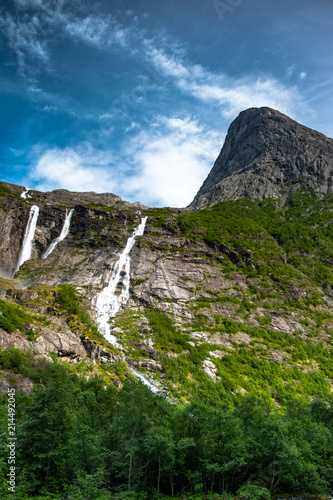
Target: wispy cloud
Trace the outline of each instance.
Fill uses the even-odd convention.
[[[270,76],[263,76],[255,78],[251,75],[241,78],[231,78],[222,73],[214,73],[198,65],[187,63],[180,58],[169,55],[162,49],[150,48],[147,52],[147,56],[155,68],[172,79],[175,86],[183,92],[205,103],[210,103],[218,106],[223,115],[227,118],[231,118],[235,116],[241,111],[250,107],[268,106],[277,109],[290,115],[296,115],[300,105],[304,103],[301,95],[295,86],[287,86],[280,81]],[[301,78],[305,78],[307,73],[301,73]]]
[[[243,110],[252,107],[268,106],[277,109],[290,115],[294,115],[302,99],[296,87],[287,87],[280,82],[270,77],[254,79],[250,77],[245,79],[233,81],[221,86],[194,83],[184,84],[184,90],[191,92],[196,97],[204,102],[209,102],[218,104],[224,116],[228,118],[234,116]]]
[[[49,123],[57,127],[56,114],[65,113],[76,120],[66,120],[72,146],[62,149],[47,145],[33,150],[33,157],[27,182],[42,190],[48,190],[62,187],[73,190],[111,191],[131,200],[138,199],[146,204],[184,206],[190,203],[213,164],[223,143],[224,133],[231,121],[241,111],[250,107],[270,106],[298,119],[309,108],[297,87],[284,83],[294,81],[301,89],[309,79],[304,71],[295,64],[290,66],[282,81],[269,74],[245,75],[241,78],[194,63],[189,54],[179,40],[145,27],[152,24],[142,17],[137,18],[132,11],[119,12],[113,9],[114,14],[102,13],[98,4],[83,3],[79,0],[13,0],[13,7],[0,19],[0,27],[11,49],[15,52],[25,87],[35,108],[52,118]],[[65,45],[68,50],[68,60],[77,62],[78,74],[58,56]],[[124,59],[123,67],[119,67],[119,52]],[[47,141],[49,136],[45,134],[42,140]]]
[[[40,26],[39,19],[35,16],[28,20],[24,17],[23,21],[19,20],[8,14],[4,15],[6,16],[0,18],[0,29],[8,39],[9,47],[16,53],[19,67],[22,71],[26,69],[26,59],[31,58],[46,66],[49,61],[49,55],[46,40],[41,40],[40,33]]]
[[[86,44],[103,51],[119,49],[126,51],[126,56],[141,62],[145,87],[152,85],[161,89],[162,94],[168,91],[167,84],[172,85],[185,94],[203,103],[217,106],[224,118],[231,118],[245,108],[259,106],[271,106],[297,118],[296,110],[306,108],[296,87],[286,85],[271,76],[263,75],[259,78],[249,75],[243,78],[232,78],[222,73],[214,73],[201,65],[192,63],[179,43],[166,35],[152,34],[148,38],[144,29],[139,27],[137,18],[130,12],[125,12],[121,22],[114,15],[88,12],[86,7],[75,1],[71,2],[51,0],[14,0],[19,11],[17,15],[7,13],[0,23],[0,28],[7,37],[11,47],[16,53],[21,71],[35,75],[36,68],[40,64],[44,69],[53,70],[52,51],[52,42],[55,33],[60,37],[69,39],[73,42]],[[307,73],[301,72],[298,79],[304,79]],[[51,98],[49,104],[55,105]],[[293,73],[294,67],[288,68]]]
[[[161,71],[168,76],[178,78],[176,79],[188,78],[190,77],[190,73],[188,69],[183,65],[181,61],[176,59],[173,57],[168,57],[163,51],[156,49],[158,48],[151,47],[148,54],[151,58],[152,63]]]
[[[112,46],[126,47],[128,30],[115,20],[113,16],[109,15],[105,16],[97,15],[90,15],[82,19],[72,18],[63,18],[63,27],[66,35],[75,40],[83,42],[101,49],[106,49]]]
[[[86,15],[85,9],[75,0],[69,4],[64,0],[14,0],[17,8],[17,13],[8,13],[0,19],[0,29],[6,37],[11,48],[16,54],[19,68],[24,75],[35,74],[39,64],[45,69],[53,69],[51,56],[53,40],[60,36],[70,38],[74,41],[84,43],[101,49],[105,49],[114,46],[125,47],[128,30],[111,15],[93,14]]]

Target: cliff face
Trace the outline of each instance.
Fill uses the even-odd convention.
[[[223,147],[211,171],[190,206],[194,208],[200,208],[209,204],[245,196],[249,196],[255,199],[275,198],[291,191],[295,192],[299,188],[316,190],[322,193],[332,193],[333,151],[333,140],[292,120],[278,111],[268,108],[253,108],[242,112],[231,124]]]
[[[176,399],[186,401],[194,391],[223,393],[235,397],[256,391],[264,391],[278,401],[285,401],[289,394],[326,395],[332,391],[333,369],[330,359],[333,347],[332,228],[333,197],[330,193],[330,140],[293,122],[279,113],[266,109],[244,112],[232,125],[220,156],[194,204],[199,207],[218,200],[219,194],[231,198],[257,193],[259,200],[243,199],[225,202],[212,208],[199,210],[155,209],[128,203],[113,194],[76,193],[60,190],[50,193],[30,192],[30,198],[21,198],[22,187],[0,183],[0,268],[9,274],[15,270],[31,207],[37,204],[39,213],[33,240],[31,258],[23,263],[13,280],[0,279],[0,346],[6,350],[13,346],[49,360],[56,356],[88,377],[98,373],[108,382],[119,386],[124,377],[140,369],[140,376]],[[95,297],[108,285],[127,242],[145,215],[148,219],[143,236],[138,236],[119,273],[114,294],[120,298],[130,279],[130,285],[119,312],[110,319],[111,332],[118,344],[111,346],[96,329],[98,314]],[[68,234],[47,258],[41,258],[51,242],[61,234],[67,211],[74,209]],[[305,187],[318,188],[321,196],[316,196]],[[270,194],[273,199],[261,200]]]
[[[0,203],[1,214],[0,219],[0,269],[10,274],[14,273],[25,230],[29,216],[30,207],[34,204],[39,206],[39,212],[37,226],[33,242],[31,258],[40,258],[48,246],[61,232],[66,215],[66,210],[74,208],[74,213],[71,223],[71,233],[76,240],[78,246],[103,246],[103,242],[107,241],[108,246],[113,240],[119,243],[128,224],[133,224],[140,219],[137,213],[145,207],[139,203],[128,203],[118,196],[107,193],[101,194],[93,193],[77,193],[59,189],[49,193],[34,191],[29,191],[29,197],[25,199],[20,196],[25,188],[1,182]],[[84,232],[84,241],[79,240]],[[99,237],[98,242],[95,236],[98,232]],[[115,231],[119,226],[119,232]]]

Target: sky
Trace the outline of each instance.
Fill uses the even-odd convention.
[[[223,144],[229,125],[241,111],[251,107],[269,106],[282,112],[305,125],[333,138],[333,0],[109,0],[0,0],[0,152],[1,180],[44,191],[62,188],[74,191],[112,192],[129,201],[139,201],[145,205],[183,207],[191,202],[213,165]]]

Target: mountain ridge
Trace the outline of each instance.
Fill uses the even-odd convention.
[[[275,198],[302,189],[312,189],[322,193],[329,193],[333,191],[333,140],[318,132],[302,125],[276,110],[266,107],[249,109],[241,112],[237,118],[231,123],[222,149],[213,167],[189,207],[198,208],[229,199],[236,199],[243,196],[248,196],[255,199]]]
[[[287,491],[303,498],[326,498],[332,490],[333,465],[330,460],[333,440],[332,416],[333,363],[333,193],[315,193],[313,189],[287,190],[281,197],[258,200],[243,196],[196,209],[150,208],[128,203],[113,194],[75,193],[63,190],[47,193],[32,190],[23,199],[21,187],[0,183],[0,266],[13,276],[22,247],[27,250],[13,279],[0,278],[0,402],[0,429],[4,436],[8,430],[7,395],[17,391],[18,497],[82,499],[88,492],[91,498],[156,498],[156,491],[170,496],[160,498],[212,498],[246,500],[290,497]],[[0,464],[7,475],[8,451],[0,448]],[[6,476],[1,472],[0,492],[7,492]],[[111,335],[110,342],[102,335],[106,325]],[[45,469],[51,481],[46,486]],[[116,296],[119,307],[112,308]]]

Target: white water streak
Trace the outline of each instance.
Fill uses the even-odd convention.
[[[22,192],[20,196],[22,197],[20,198],[28,199],[26,198],[30,198],[32,197],[28,194],[30,190],[29,188],[23,188],[26,190]]]
[[[119,258],[112,271],[109,283],[96,297],[94,305],[97,312],[97,322],[99,331],[101,332],[108,341],[114,345],[118,346],[115,336],[111,334],[109,320],[117,314],[121,308],[129,299],[130,271],[130,253],[135,243],[136,236],[143,236],[147,217],[143,217],[138,227],[136,228],[131,237],[128,238],[126,246]],[[123,271],[122,288],[120,295],[116,295],[116,288],[120,280],[121,274]]]
[[[19,255],[15,272],[17,272],[24,262],[31,258],[32,249],[32,245],[37,224],[37,221],[39,213],[39,206],[33,205],[30,210],[29,216],[25,232],[23,241]]]
[[[140,379],[143,383],[145,385],[155,394],[161,394],[161,392],[159,388],[155,385],[145,376],[132,368],[130,368],[130,369],[136,377]]]
[[[51,254],[58,244],[60,242],[66,238],[69,232],[70,228],[70,224],[74,209],[72,209],[68,212],[67,208],[66,211],[66,215],[62,230],[59,236],[53,240],[47,249],[44,253],[42,257],[44,259],[48,257]]]

